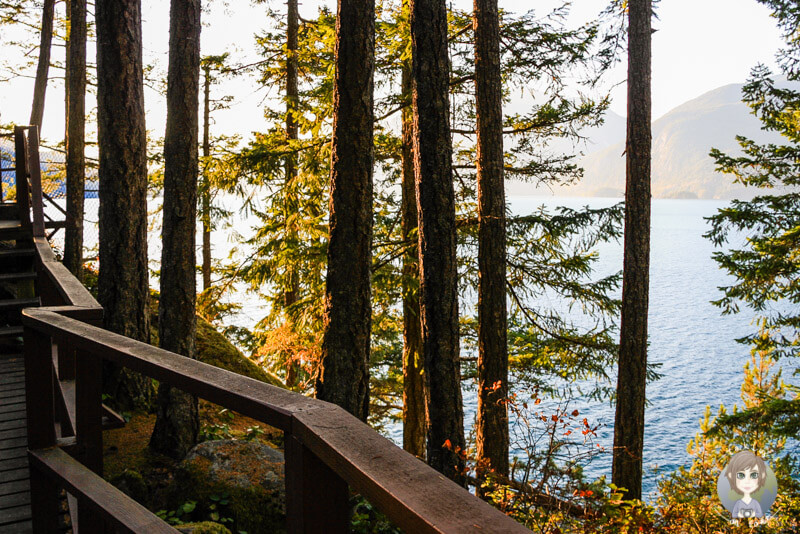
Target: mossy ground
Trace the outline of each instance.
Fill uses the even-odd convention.
[[[155,414],[143,412],[134,412],[124,427],[104,432],[104,477],[123,488],[134,498],[155,512],[165,508],[166,492],[174,478],[178,462],[149,450],[148,445],[155,421]],[[282,448],[283,436],[280,431],[251,418],[232,412],[212,403],[200,400],[201,436],[207,439],[258,439],[276,448]],[[201,361],[263,382],[282,387],[280,380],[264,371],[246,357],[210,324],[198,317],[197,334],[197,359]],[[152,344],[158,345],[157,316],[157,299],[152,307]],[[232,495],[230,507],[239,507]]]

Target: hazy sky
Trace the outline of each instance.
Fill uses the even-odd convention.
[[[753,0],[661,0],[657,12],[660,20],[654,21],[656,32],[653,36],[653,119],[657,118],[676,106],[707,91],[729,83],[743,82],[754,65],[760,61],[772,65],[775,52],[781,45],[780,37],[768,10]],[[253,35],[267,25],[263,5],[253,6],[249,0],[228,0],[226,8],[216,1],[210,13],[204,13],[203,54],[215,54],[230,50],[234,56],[253,58]],[[263,126],[260,102],[265,93],[251,84],[241,83],[228,89],[237,102],[230,111],[216,115],[219,132],[246,134]],[[143,0],[145,57],[159,61],[165,71],[167,63],[168,23],[168,2],[164,0]],[[32,83],[29,79],[0,85],[1,121],[23,123],[28,121]],[[63,129],[63,90],[52,81],[48,89],[44,135],[56,140]],[[145,95],[148,112],[148,128],[156,135],[163,135],[165,116],[163,98],[151,90]],[[606,0],[573,0],[570,23],[574,24],[593,19],[605,4]],[[500,0],[501,9],[518,12],[533,8],[542,15],[560,3],[552,0]],[[327,5],[335,10],[335,0],[300,0],[300,14],[312,19],[319,5]],[[625,112],[625,84],[615,88],[612,109],[621,115]],[[625,78],[625,67],[623,63],[609,77],[609,82],[622,82]],[[470,9],[472,0],[453,0],[454,7]],[[269,3],[275,9],[284,10],[282,0]]]

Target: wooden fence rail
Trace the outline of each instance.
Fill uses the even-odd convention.
[[[288,391],[184,357],[102,329],[102,308],[73,276],[56,260],[45,238],[35,237],[38,285],[44,307],[23,310],[29,449],[34,533],[53,533],[59,489],[64,488],[78,500],[73,522],[76,532],[173,533],[177,531],[102,479],[101,366],[106,359],[284,431],[285,454],[287,529],[290,533],[348,533],[350,488],[364,496],[403,530],[411,534],[422,533],[500,532],[512,534],[530,531],[399,448],[338,406]],[[74,378],[74,393],[67,395],[58,383]],[[55,432],[57,423],[63,431],[60,439]],[[42,219],[34,214],[34,226]]]

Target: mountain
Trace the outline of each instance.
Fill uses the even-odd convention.
[[[735,135],[743,135],[759,143],[771,142],[780,144],[781,138],[777,133],[761,131],[761,123],[741,101],[742,84],[730,84],[708,92],[675,108],[652,124],[652,193],[654,198],[690,198],[713,199],[750,198],[757,193],[755,189],[734,184],[730,176],[715,172],[714,161],[708,155],[712,147],[729,154],[741,154]],[[583,181],[575,185],[553,188],[553,194],[569,196],[599,196],[624,197],[625,172],[624,141],[625,130],[623,117],[609,116],[610,127],[588,132],[590,140],[579,163],[585,170]],[[536,189],[531,185],[517,183],[509,186],[511,194],[549,194],[550,190]],[[609,135],[616,132],[616,142],[608,142]]]

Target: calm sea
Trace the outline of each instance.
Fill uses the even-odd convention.
[[[722,403],[730,409],[735,402],[741,404],[740,392],[744,364],[749,358],[749,349],[734,340],[754,330],[752,311],[745,309],[737,315],[724,316],[710,301],[720,298],[719,287],[732,284],[732,279],[719,269],[711,256],[715,249],[711,242],[701,236],[709,229],[705,218],[727,205],[727,201],[681,200],[654,200],[652,206],[649,328],[649,361],[660,363],[663,377],[647,386],[647,398],[644,461],[646,471],[643,490],[652,499],[657,478],[691,462],[686,450],[687,442],[696,435],[707,404],[712,407],[712,415]],[[616,199],[511,197],[510,202],[513,213],[525,213],[539,206],[580,208],[587,205],[594,208],[614,205]],[[599,424],[598,443],[609,452],[613,441],[614,409],[609,404],[583,401],[576,405],[582,415]],[[622,268],[622,242],[602,244],[599,248],[598,275],[612,274]],[[607,452],[597,456],[585,470],[590,477],[606,476],[610,481],[611,453]]]
[[[747,309],[736,315],[724,316],[709,302],[722,296],[717,288],[732,283],[711,258],[715,247],[701,235],[709,229],[704,219],[728,203],[723,201],[684,200],[653,200],[649,327],[650,331],[649,360],[660,364],[663,378],[648,385],[644,459],[646,471],[644,490],[652,499],[658,477],[688,463],[687,443],[699,431],[699,422],[708,404],[714,414],[721,403],[730,408],[735,403],[741,404],[740,387],[743,375],[742,367],[749,357],[749,349],[734,340],[754,330],[752,313]],[[559,206],[596,208],[616,204],[617,199],[586,198],[527,197],[509,197],[510,206],[514,214],[527,214],[543,205],[551,211]],[[599,425],[597,442],[609,452],[613,441],[614,410],[609,404],[578,399],[569,409],[577,409],[593,423]],[[608,275],[622,269],[622,244],[614,242],[600,245],[596,276]],[[267,312],[256,297],[245,293],[239,300],[245,305],[234,323],[251,328]],[[597,456],[584,470],[589,477],[610,476],[611,454],[605,451]],[[215,258],[225,258],[233,244],[230,230],[212,233]],[[465,393],[465,423],[471,427],[475,413],[475,393],[467,389]],[[241,220],[234,230],[246,236],[254,220]],[[150,239],[150,259],[160,258],[158,239]],[[400,443],[403,429],[397,425],[388,429],[389,437]]]

